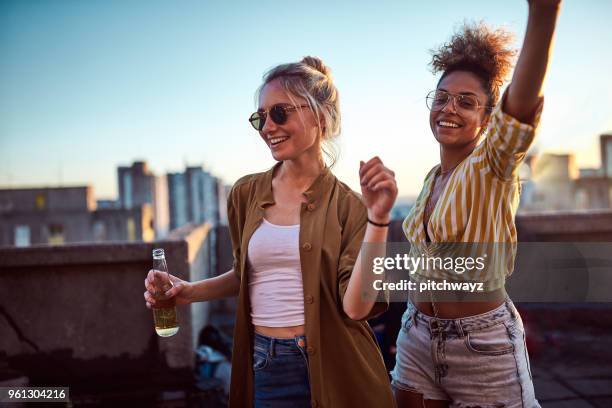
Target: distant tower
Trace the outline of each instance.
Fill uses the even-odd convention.
[[[608,177],[612,177],[612,134],[602,134],[600,137],[600,144],[601,164],[604,175]]]
[[[153,206],[154,216],[154,227],[157,238],[163,238],[168,232],[169,223],[168,196],[167,185],[165,176],[157,177],[150,171],[145,161],[138,161],[129,166],[121,166],[117,168],[119,192],[119,207],[126,209],[130,209],[141,206],[144,204],[149,204]]]

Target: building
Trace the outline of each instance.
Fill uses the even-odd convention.
[[[170,215],[170,229],[173,230],[182,226],[187,223],[200,224],[208,222],[214,226],[218,225],[220,220],[220,197],[224,201],[225,197],[220,195],[219,181],[209,173],[203,170],[202,167],[187,167],[184,173],[170,173],[166,176],[167,181]]]
[[[554,154],[546,153],[536,158],[532,157],[525,164],[527,177],[521,176],[523,187],[521,195],[520,212],[560,210],[599,210],[612,208],[612,135],[606,134],[600,136],[600,144],[601,166],[597,168],[583,168],[576,170],[573,155],[569,154]]]
[[[600,145],[601,163],[601,167],[604,175],[609,178],[612,177],[612,134],[604,134],[600,136]]]
[[[97,205],[97,209],[112,209],[121,208],[119,203],[117,200],[103,199],[99,199],[97,200],[96,201]]]
[[[152,206],[154,217],[154,229],[157,238],[163,238],[169,233],[169,217],[168,198],[167,181],[165,176],[158,177],[153,174],[145,161],[136,161],[130,166],[121,166],[117,168],[119,197],[118,201],[120,207],[127,210],[147,204]]]
[[[536,158],[532,159],[532,165],[531,180],[533,183],[533,190],[529,191],[532,202],[523,202],[524,209],[540,211],[547,211],[552,210],[557,211],[575,209],[574,186],[574,180],[576,173],[573,154],[557,154],[545,153]]]
[[[152,210],[148,204],[128,209],[107,208],[98,210],[94,199],[93,188],[89,186],[72,187],[6,189],[0,190],[0,246],[27,246],[37,244],[59,244],[75,242],[97,242],[114,240],[127,241],[151,241],[154,237],[152,226]]]
[[[612,208],[612,134],[604,134],[600,136],[600,144],[601,168],[586,168],[580,169],[580,177],[575,181],[576,201],[576,205],[578,209],[607,209]]]
[[[223,182],[219,179],[217,179],[217,193],[218,197],[219,219],[219,225],[228,225],[227,204],[227,199],[231,190],[231,186],[223,184]]]
[[[603,175],[600,171],[592,172],[582,172],[588,169],[581,169],[581,177],[575,180],[575,187],[576,209],[607,209],[612,208],[612,178]]]
[[[167,173],[167,179],[169,202],[169,210],[170,230],[173,230],[189,222],[187,199],[187,187],[185,173]]]

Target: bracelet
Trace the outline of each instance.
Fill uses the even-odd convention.
[[[373,221],[368,218],[367,221],[371,224],[378,227],[386,227],[390,226],[390,222],[384,224],[378,223],[377,223]]]

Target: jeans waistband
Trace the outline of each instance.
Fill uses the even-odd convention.
[[[482,314],[454,319],[442,319],[426,315],[419,311],[413,303],[409,301],[407,307],[407,311],[413,320],[415,326],[422,324],[429,328],[430,332],[443,332],[450,335],[456,335],[461,337],[470,332],[479,330],[494,326],[508,320],[510,318],[514,320],[519,316],[517,311],[512,301],[507,297],[503,304],[492,310]]]
[[[254,341],[254,349],[257,351],[268,352],[272,355],[303,354],[306,348],[306,337],[303,335],[296,336],[293,338],[277,338],[266,336],[255,332]]]

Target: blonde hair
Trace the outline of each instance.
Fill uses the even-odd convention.
[[[256,92],[256,99],[258,100],[263,88],[274,80],[278,80],[289,96],[301,97],[306,100],[315,117],[318,126],[323,123],[321,130],[322,140],[322,150],[330,160],[330,167],[337,161],[338,151],[333,139],[340,134],[341,120],[339,105],[339,95],[332,78],[331,71],[319,57],[307,56],[298,62],[278,65],[265,73],[263,77],[263,82]]]

